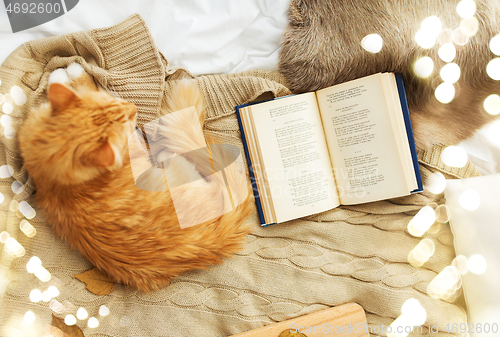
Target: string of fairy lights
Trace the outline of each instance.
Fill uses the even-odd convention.
[[[456,7],[457,14],[461,17],[461,24],[453,30],[444,28],[438,16],[431,16],[422,21],[421,28],[415,35],[415,41],[423,49],[432,49],[444,34],[446,38],[437,51],[439,58],[446,63],[438,72],[442,82],[436,88],[434,93],[437,100],[444,104],[450,103],[456,95],[454,84],[460,79],[460,68],[454,61],[459,47],[465,45],[478,32],[479,22],[475,16],[476,6],[474,0],[461,0]],[[28,296],[32,303],[46,303],[51,310],[58,314],[66,314],[63,321],[70,326],[86,320],[88,328],[97,328],[100,323],[98,318],[89,316],[87,309],[75,306],[67,301],[59,302],[60,293],[58,287],[49,284],[53,275],[44,267],[40,258],[32,256],[26,264],[26,271],[34,276],[45,286],[32,289]],[[484,274],[487,268],[487,262],[483,256],[476,254],[468,257],[459,255],[430,282],[427,288],[428,293],[432,298],[452,300],[461,294],[461,276],[467,273]],[[446,205],[438,205],[433,203],[424,207],[412,218],[407,227],[408,233],[418,239],[426,233],[435,233],[450,220],[450,212]],[[14,85],[7,94],[0,94],[0,103],[3,112],[0,121],[4,136],[8,139],[16,137],[16,130],[13,126],[13,119],[10,115],[17,106],[23,106],[28,99],[20,87]],[[402,306],[400,316],[390,324],[392,331],[398,331],[397,327],[418,326],[425,324],[427,313],[417,299],[410,298]],[[9,210],[15,213],[20,212],[23,218],[19,223],[19,230],[30,239],[36,236],[36,229],[29,221],[37,215],[35,209],[25,201],[10,200]],[[433,239],[424,238],[409,252],[408,261],[414,268],[420,268],[433,256],[436,248]],[[37,317],[33,311],[28,310],[21,319],[10,326],[7,335],[28,335],[31,330],[39,332],[39,325],[34,329]],[[449,146],[442,153],[441,160],[450,167],[464,167],[469,160],[466,151],[458,146]],[[491,39],[489,47],[494,56],[487,66],[486,73],[494,80],[500,80],[500,34]],[[0,241],[4,246],[4,251],[13,259],[23,257],[26,253],[25,248],[6,230],[0,233]],[[434,62],[429,56],[422,56],[412,65],[416,75],[425,78],[434,74]],[[459,199],[460,205],[465,209],[471,211],[477,210],[481,202],[480,195],[475,191],[470,189],[463,192]],[[379,53],[383,47],[383,38],[377,34],[369,34],[362,39],[361,46],[370,53]],[[437,172],[429,175],[426,187],[433,194],[441,194],[446,186],[446,180],[442,173]],[[493,94],[484,99],[484,110],[491,115],[500,115],[500,96]],[[500,121],[491,125],[490,140],[496,144],[500,144]],[[0,297],[10,281],[8,270],[0,268]],[[8,165],[2,165],[0,169],[0,179],[10,179],[14,173],[14,169]],[[11,186],[12,193],[17,194],[23,192],[23,184],[15,180]],[[103,304],[98,311],[100,319],[109,315],[111,311]],[[406,337],[409,333],[388,333],[388,336]],[[0,192],[0,204],[5,202],[5,196]],[[3,257],[2,266],[10,267]],[[44,337],[53,336],[49,331]]]
[[[454,84],[459,81],[461,73],[460,67],[454,61],[459,47],[467,44],[472,37],[476,35],[479,29],[479,22],[475,16],[476,10],[476,3],[472,0],[461,0],[456,7],[456,11],[461,19],[460,26],[454,29],[444,28],[438,16],[429,16],[421,22],[421,29],[415,34],[415,42],[423,49],[434,48],[440,39],[441,43],[438,49],[438,57],[446,63],[439,71],[440,84],[435,88],[434,95],[440,103],[447,104],[453,101],[456,93]],[[480,275],[485,273],[487,269],[487,262],[483,255],[474,254],[468,257],[461,255],[455,257],[451,264],[438,273],[428,285],[427,290],[428,295],[434,298],[454,301],[461,293],[461,276],[469,272]],[[415,237],[421,237],[426,233],[436,233],[442,225],[448,223],[450,219],[450,211],[446,205],[439,205],[433,203],[422,208],[409,222],[407,228],[408,233]],[[396,320],[391,323],[391,331],[404,331],[400,333],[388,332],[388,336],[406,337],[411,331],[403,328],[425,324],[426,316],[426,311],[416,299],[412,298],[405,302],[401,310],[402,314]],[[408,261],[414,268],[420,268],[432,257],[436,249],[434,241],[429,238],[424,238],[411,250],[408,256]],[[461,146],[449,146],[441,153],[441,159],[447,166],[461,168],[468,163],[468,154]],[[489,50],[495,55],[486,67],[486,72],[491,79],[500,81],[500,34],[490,39]],[[416,60],[412,67],[418,77],[427,78],[433,74],[435,70],[434,61],[428,56],[422,56]],[[459,197],[459,205],[470,212],[478,209],[481,203],[480,195],[472,189],[467,189]],[[430,175],[425,188],[435,195],[445,192],[446,180],[443,174],[436,172]],[[379,53],[383,47],[383,38],[377,34],[368,34],[361,42],[362,47],[370,53]],[[485,111],[491,115],[500,115],[500,96],[493,93],[484,100],[483,106]],[[500,145],[500,121],[496,121],[489,126],[488,138],[494,144]]]
[[[43,286],[32,289],[29,294],[29,300],[33,303],[47,303],[49,308],[57,314],[65,314],[64,323],[69,326],[77,324],[78,320],[87,322],[88,328],[97,328],[100,323],[98,318],[90,317],[86,309],[82,307],[78,308],[69,302],[61,303],[56,299],[60,294],[59,289],[54,285],[50,285],[50,281],[53,279],[51,273],[43,266],[40,257],[32,256],[26,264],[26,271],[37,278]],[[11,336],[40,336],[40,331],[47,331],[44,337],[54,336],[47,322],[42,322],[33,311],[29,310],[21,317],[17,317],[9,324],[3,327],[0,334]],[[16,129],[12,126],[14,122],[10,115],[15,111],[15,107],[22,107],[28,100],[21,87],[13,86],[7,94],[0,94],[0,104],[3,114],[0,118],[0,124],[5,138],[12,139],[16,136]],[[4,246],[4,252],[8,254],[2,257],[0,272],[0,297],[2,296],[11,280],[9,273],[12,260],[25,256],[26,250],[20,242],[9,231],[1,231],[0,236],[0,241]],[[36,217],[36,211],[28,202],[12,199],[8,206],[8,210],[19,216],[20,220],[18,229],[27,237],[32,239],[37,233],[36,228],[28,221]],[[15,169],[9,165],[1,165],[0,170],[0,179],[4,180],[12,178]],[[23,192],[24,186],[20,181],[14,180],[10,186],[13,194],[17,195]],[[99,309],[100,319],[110,314],[110,310],[103,304]],[[6,201],[6,196],[0,192],[0,205]]]

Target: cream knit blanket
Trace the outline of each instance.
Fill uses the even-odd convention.
[[[25,256],[14,258],[2,249],[0,269],[0,336],[22,335],[18,331],[45,331],[52,320],[52,314],[62,318],[69,314],[75,315],[79,307],[85,308],[89,317],[96,317],[100,325],[95,328],[87,327],[88,319],[78,319],[77,324],[87,336],[226,336],[347,302],[356,302],[365,309],[369,324],[373,327],[390,324],[399,315],[402,304],[409,298],[417,298],[427,311],[427,325],[467,322],[465,312],[459,305],[431,298],[426,291],[427,284],[454,259],[452,234],[447,224],[439,231],[425,236],[434,239],[437,251],[422,268],[414,268],[407,263],[408,252],[422,239],[413,237],[406,230],[407,223],[421,207],[440,198],[427,192],[408,197],[356,206],[344,207],[284,224],[261,229],[256,212],[248,221],[253,229],[244,248],[239,254],[208,270],[190,272],[176,278],[170,286],[156,292],[142,293],[117,285],[111,294],[104,296],[94,295],[85,289],[85,284],[72,276],[93,268],[79,252],[73,251],[62,241],[55,239],[48,224],[38,215],[29,221],[36,229],[36,236],[29,238],[20,229],[20,221],[24,218],[18,205],[23,200],[37,209],[33,201],[34,186],[23,168],[16,137],[11,137],[31,108],[46,100],[45,92],[49,74],[55,69],[77,61],[104,86],[137,105],[140,125],[158,117],[159,109],[177,79],[193,76],[183,69],[169,69],[167,60],[159,53],[142,19],[136,15],[115,26],[29,42],[19,47],[0,67],[0,93],[7,94],[13,86],[19,86],[27,97],[27,102],[12,102],[11,127],[2,117],[0,165],[10,165],[14,170],[13,177],[0,179],[0,191],[5,199],[0,205],[0,231],[3,239],[14,238],[25,248]],[[235,114],[235,105],[249,102],[262,95],[283,96],[289,92],[280,73],[256,70],[237,74],[200,76],[196,78],[204,94],[207,106],[206,132],[216,133],[227,143],[242,147]],[[423,177],[438,169],[448,177],[460,178],[479,174],[471,164],[462,169],[451,169],[439,161],[440,147],[427,152],[419,152]],[[38,256],[53,278],[44,284],[27,271],[26,265],[32,256]],[[60,289],[55,301],[31,302],[30,294],[33,289],[44,291],[52,285]],[[22,323],[27,311],[34,312],[35,320],[32,324]],[[11,185],[16,181],[22,183],[24,189],[15,194]],[[99,310],[103,304],[109,309],[110,315],[100,316]],[[3,104],[3,111],[7,113],[10,106]],[[0,175],[8,171],[3,166]]]

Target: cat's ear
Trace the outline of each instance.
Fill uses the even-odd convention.
[[[115,153],[111,145],[107,142],[107,143],[103,144],[91,153],[85,161],[85,165],[96,167],[109,167],[114,166],[117,160]]]
[[[55,113],[59,112],[65,109],[73,102],[78,98],[74,91],[64,85],[57,83],[52,83],[48,89],[48,98],[50,102]]]

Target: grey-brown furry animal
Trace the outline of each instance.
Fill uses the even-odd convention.
[[[365,0],[361,1],[343,0],[291,0],[288,25],[281,42],[279,69],[288,80],[291,90],[296,93],[311,91],[379,72],[397,72],[403,74],[417,147],[427,148],[434,144],[454,144],[469,137],[479,128],[494,118],[483,109],[484,98],[494,93],[500,93],[500,83],[489,78],[486,72],[487,63],[496,56],[488,49],[491,38],[500,32],[500,0],[476,0],[477,9],[475,15],[479,24],[479,30],[464,46],[456,45],[457,54],[454,60],[461,68],[461,77],[455,85],[456,92],[454,100],[448,104],[439,103],[434,95],[434,90],[441,82],[439,71],[445,63],[438,56],[438,47],[451,40],[449,33],[460,26],[461,20],[456,10],[458,0],[399,0]],[[424,19],[432,15],[439,16],[443,29],[434,47],[430,49],[420,48],[415,41],[415,35]],[[434,62],[434,71],[430,77],[423,79],[416,76],[412,65],[421,56],[430,56]],[[374,55],[363,49],[360,43],[365,36],[377,32],[383,39],[383,49]]]

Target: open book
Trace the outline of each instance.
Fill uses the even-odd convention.
[[[407,195],[423,191],[402,77],[391,73],[373,75],[309,93],[289,96],[259,103],[243,105],[236,108],[257,206],[262,225],[279,223],[331,209],[343,204],[347,205],[363,203]]]

